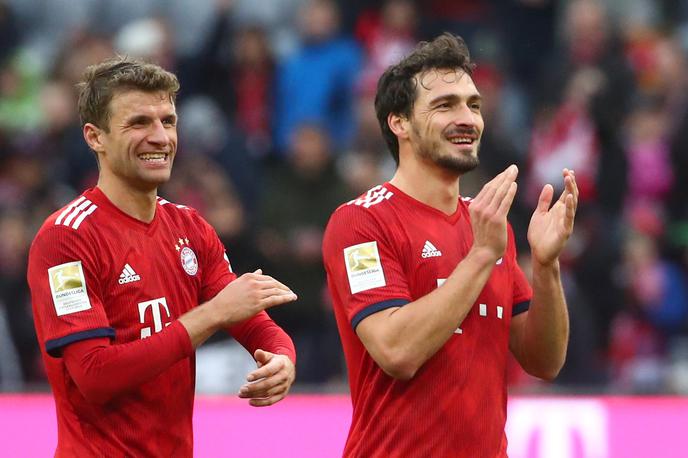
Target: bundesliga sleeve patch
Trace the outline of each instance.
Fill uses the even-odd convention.
[[[81,261],[75,261],[56,266],[48,269],[48,274],[50,287],[57,316],[61,316],[85,310],[91,309],[91,305],[87,293],[86,284]]]
[[[351,246],[344,249],[344,258],[346,266],[350,288],[353,294],[386,285],[383,269],[381,263],[376,241]]]

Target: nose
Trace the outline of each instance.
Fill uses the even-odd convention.
[[[469,106],[465,104],[461,104],[455,111],[454,124],[458,126],[468,126],[475,127],[478,123],[477,117],[480,116],[474,112]]]
[[[170,135],[168,131],[160,120],[157,120],[151,124],[151,130],[147,138],[148,142],[157,146],[167,146],[171,142]]]

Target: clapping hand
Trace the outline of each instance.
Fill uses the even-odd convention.
[[[537,206],[531,218],[527,235],[531,250],[533,261],[543,265],[550,265],[557,260],[573,230],[575,213],[577,208],[579,194],[573,170],[564,169],[563,174],[565,188],[557,201],[550,207],[554,193],[552,185],[548,184],[544,186],[539,198]]]

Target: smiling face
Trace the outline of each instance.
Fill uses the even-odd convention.
[[[481,113],[481,97],[471,77],[461,70],[441,69],[426,72],[417,76],[417,94],[412,114],[408,122],[410,123],[409,140],[414,153],[425,161],[429,161],[447,170],[460,174],[473,170],[479,164],[478,155],[479,145],[484,126],[484,122]]]
[[[97,153],[99,160],[101,180],[116,183],[138,191],[149,192],[169,180],[177,145],[177,117],[174,106],[168,93],[164,91],[147,92],[135,90],[121,90],[114,95],[109,104],[110,117],[107,131],[89,123],[84,126],[85,137],[91,148]]]

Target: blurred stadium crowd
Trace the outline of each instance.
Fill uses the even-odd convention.
[[[383,69],[409,51],[419,41],[449,30],[465,37],[478,64],[474,77],[484,97],[485,128],[478,171],[462,178],[462,195],[475,195],[481,184],[511,163],[520,165],[519,194],[510,215],[522,252],[520,262],[528,270],[527,224],[541,186],[546,182],[561,184],[561,168],[574,168],[582,193],[576,229],[562,264],[573,328],[567,363],[557,382],[546,388],[514,369],[512,384],[517,389],[628,393],[688,393],[688,1],[673,0],[426,0],[345,1],[315,0],[0,0],[0,391],[46,389],[33,327],[25,275],[28,246],[44,218],[97,180],[96,162],[83,141],[76,111],[74,85],[85,67],[117,52],[156,61],[179,76],[182,88],[178,101],[180,145],[172,181],[160,192],[166,199],[195,207],[216,227],[237,273],[261,267],[297,291],[300,301],[269,312],[293,336],[298,350],[298,382],[305,391],[344,386],[345,369],[325,284],[320,251],[323,229],[333,208],[391,177],[395,168],[379,132],[372,104],[376,82]]]

